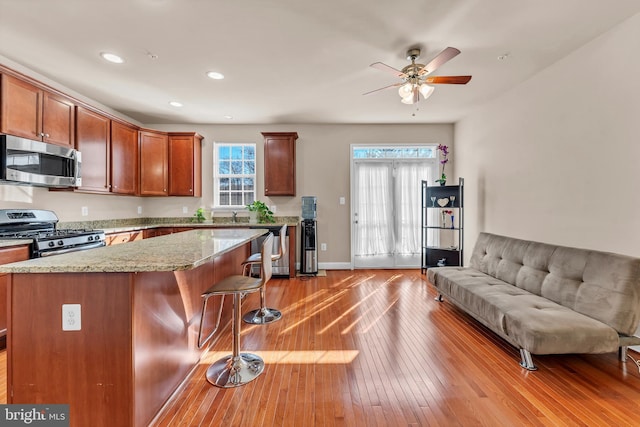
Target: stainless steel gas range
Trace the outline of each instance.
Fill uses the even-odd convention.
[[[0,211],[0,239],[32,239],[32,245],[31,258],[37,258],[105,246],[106,242],[104,230],[74,229],[56,229],[59,220],[54,212],[46,210],[24,209],[6,209]]]

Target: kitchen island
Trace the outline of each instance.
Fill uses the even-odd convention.
[[[8,403],[70,404],[70,426],[146,426],[197,364],[206,349],[198,349],[197,340],[202,304],[201,293],[214,283],[229,275],[239,273],[241,263],[249,254],[251,241],[265,233],[265,229],[208,229],[189,231],[118,245],[0,266],[0,273],[11,273],[8,286],[9,308],[7,371]],[[205,319],[204,332],[210,331],[215,322],[213,309]],[[79,308],[79,317],[73,308]],[[227,319],[230,311],[225,308]]]

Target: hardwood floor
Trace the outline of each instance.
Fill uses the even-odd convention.
[[[243,325],[241,350],[258,353],[266,362],[265,372],[254,381],[242,387],[224,390],[210,385],[204,377],[209,364],[231,352],[230,326],[224,329],[206,357],[155,420],[154,426],[432,426],[535,426],[558,425],[581,426],[638,426],[640,417],[640,375],[633,361],[619,362],[615,354],[593,355],[533,356],[539,371],[529,372],[519,367],[519,352],[448,302],[434,302],[435,292],[418,270],[358,270],[354,271],[328,271],[327,276],[308,279],[272,279],[267,288],[268,305],[282,310],[282,321],[262,326]],[[244,312],[258,306],[258,293],[245,298]]]

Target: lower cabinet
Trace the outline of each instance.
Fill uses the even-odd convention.
[[[0,348],[4,348],[6,345],[7,322],[8,312],[8,305],[7,292],[9,275],[5,274],[0,274]],[[30,248],[28,244],[19,246],[4,248],[0,248],[0,264],[5,264],[27,260],[30,256]]]
[[[110,234],[106,236],[106,243],[108,246],[130,242],[143,239],[144,235],[143,231],[132,231],[130,232],[124,232],[120,233]]]

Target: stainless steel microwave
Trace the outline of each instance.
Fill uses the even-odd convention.
[[[0,135],[0,183],[10,183],[49,187],[76,187],[81,185],[81,153],[75,149],[9,135]]]

